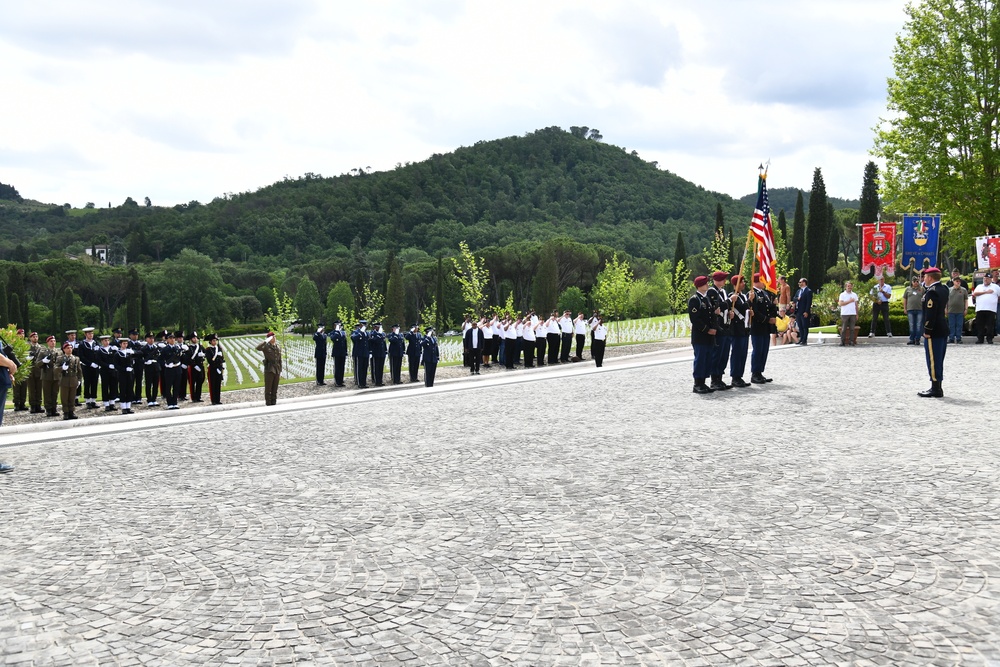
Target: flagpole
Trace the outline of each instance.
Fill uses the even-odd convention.
[[[752,224],[748,226],[748,232],[743,255],[738,275],[740,276],[738,283],[744,282],[744,271],[747,257],[752,239]],[[761,177],[761,171],[763,171],[763,177],[766,181],[767,170],[762,163],[758,168],[759,172],[758,176]],[[753,257],[751,260],[751,270],[753,269]],[[758,195],[760,190],[758,187]]]

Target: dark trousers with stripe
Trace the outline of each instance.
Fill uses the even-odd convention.
[[[931,382],[941,382],[943,379],[943,368],[947,345],[947,339],[943,337],[939,338],[924,338],[925,356]]]

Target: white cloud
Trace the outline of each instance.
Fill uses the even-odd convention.
[[[94,3],[6,3],[0,34],[0,90],[5,90],[5,131],[0,138],[0,181],[13,183],[24,196],[55,202],[122,202],[126,196],[169,204],[253,189],[309,171],[337,175],[357,166],[384,169],[482,140],[526,133],[542,127],[581,125],[600,128],[607,142],[621,145],[704,187],[738,196],[752,190],[756,164],[771,157],[773,186],[809,187],[814,166],[822,167],[830,194],[857,197],[874,123],[882,110],[894,36],[903,25],[903,0],[730,2],[525,2],[488,3],[453,1],[411,3],[399,0],[364,3],[261,0],[211,3],[114,0]]]

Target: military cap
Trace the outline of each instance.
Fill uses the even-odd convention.
[[[708,283],[708,278],[705,276],[697,276],[693,282],[696,288],[704,286]]]
[[[174,332],[165,331],[164,333],[163,331],[165,339],[166,338],[176,338],[176,336]]]
[[[214,333],[212,333],[207,336],[206,341],[210,342],[218,340],[218,335]]]
[[[430,334],[434,332],[435,331],[434,327],[428,327],[425,329],[425,333]]]
[[[67,341],[63,343],[62,348],[63,349],[69,348],[72,349],[73,347],[72,343],[68,341]]]
[[[33,331],[34,332],[30,332],[28,335],[29,338],[33,336],[37,337],[38,335],[38,333]]]
[[[94,327],[84,327],[82,330],[83,333],[91,333],[95,331]]]
[[[112,335],[108,334],[103,334],[98,337],[101,339],[110,339]]]
[[[17,334],[23,335],[25,332],[26,331],[22,328],[18,328],[16,331]]]
[[[148,339],[151,338],[155,339],[155,335],[153,332],[149,331],[147,331],[144,337]]]
[[[199,337],[199,335],[197,331],[193,331],[189,334],[188,339],[200,338]]]
[[[77,333],[77,330],[73,329],[74,330],[68,330],[64,332],[66,335],[75,334]]]
[[[273,331],[269,331],[265,334],[265,338],[274,337],[275,335]]]
[[[729,274],[725,271],[717,270],[712,275],[712,279],[717,281],[721,281],[725,280],[729,278]]]
[[[47,337],[46,342],[47,343],[50,341],[55,342],[56,340],[55,336],[50,335],[50,336]]]
[[[921,274],[922,275],[935,274],[940,275],[942,272],[940,268],[932,266],[922,269]]]
[[[367,320],[363,319],[361,319],[358,321],[358,325],[367,325]]]
[[[760,282],[761,280],[761,273],[758,272],[753,274],[753,281],[756,282]]]
[[[730,280],[732,284],[734,286],[741,282],[742,282],[743,279],[741,275],[734,275]]]
[[[184,335],[183,331],[175,331],[173,335],[175,339],[184,339]]]
[[[140,332],[139,333],[139,329],[133,328],[129,330],[128,335],[134,335],[138,336]]]

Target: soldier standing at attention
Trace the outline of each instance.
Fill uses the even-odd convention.
[[[282,369],[281,349],[276,342],[274,332],[268,332],[265,340],[258,345],[256,349],[263,352],[264,360],[265,400],[265,405],[271,406],[276,404],[277,391]]]
[[[315,347],[314,351],[316,384],[319,386],[325,386],[325,372],[328,347],[328,341],[324,325],[320,324],[313,336]]]
[[[207,368],[208,380],[210,399],[212,405],[217,405],[221,404],[221,388],[224,370],[224,356],[223,351],[218,343],[218,338],[217,334],[213,333],[207,337],[208,346],[205,350],[205,360]]]
[[[733,318],[731,322],[731,334],[730,373],[733,387],[741,388],[750,387],[749,383],[743,380],[749,346],[750,304],[747,295],[743,293],[744,279],[740,274],[731,278],[734,289],[735,300],[733,304]]]
[[[712,278],[713,284],[708,290],[708,295],[712,303],[715,316],[715,325],[716,333],[710,366],[711,388],[717,390],[727,390],[732,387],[725,383],[722,378],[728,364],[732,345],[732,339],[730,333],[730,325],[732,317],[732,310],[737,294],[728,295],[726,291],[726,284],[729,280],[729,274],[722,270],[713,272]]]
[[[142,365],[146,395],[146,407],[154,407],[158,405],[157,401],[159,389],[160,371],[160,352],[163,345],[154,343],[155,338],[152,332],[147,332],[144,345],[138,349],[136,364]],[[139,394],[135,396],[138,400]]]
[[[163,379],[162,388],[164,397],[167,403],[167,410],[178,410],[177,387],[183,382],[183,373],[181,367],[181,350],[176,343],[176,334],[168,332],[165,337],[166,343],[160,349],[160,361],[163,366]]]
[[[135,364],[137,363],[134,350],[129,347],[129,340],[122,337],[119,341],[119,348],[111,353],[115,364],[118,395],[121,402],[122,414],[132,414],[131,405],[133,398]]]
[[[46,347],[41,357],[42,373],[42,387],[46,417],[58,416],[57,408],[59,395],[59,385],[55,370],[55,360],[62,353],[57,349],[55,336],[48,336],[46,343]]]
[[[396,323],[387,335],[388,347],[388,355],[392,385],[401,384],[401,377],[402,359],[404,355],[405,347],[405,340],[400,332],[400,326]]]
[[[54,362],[56,379],[59,383],[62,408],[63,420],[74,420],[79,418],[75,415],[76,389],[82,383],[84,378],[83,367],[83,362],[72,353],[74,349],[71,341],[65,341],[62,347],[62,354],[56,357]]]
[[[751,303],[751,313],[750,336],[753,348],[751,356],[751,384],[763,384],[772,381],[763,375],[770,346],[770,325],[774,323],[777,313],[773,301],[761,282],[759,273],[754,273],[753,278],[753,287],[748,296]]]
[[[193,331],[190,336],[187,354],[186,357],[189,367],[190,389],[192,402],[202,402],[202,394],[206,375],[205,368],[205,353],[203,348],[200,343],[199,337],[197,332]]]
[[[438,341],[433,327],[429,327],[421,342],[422,348],[422,357],[425,370],[425,386],[429,388],[433,386],[436,369],[439,359],[439,350]]]
[[[344,387],[344,377],[347,353],[347,336],[342,327],[342,323],[338,320],[334,324],[333,330],[329,332],[328,336],[331,344],[331,351],[334,361],[334,379],[336,387]]]
[[[369,347],[369,337],[366,331],[367,321],[362,319],[351,334],[352,348],[352,358],[354,369],[354,379],[358,388],[367,388],[367,379],[369,359],[370,354]]]
[[[42,377],[43,365],[41,361],[46,349],[38,343],[38,332],[31,332],[28,337],[29,343],[29,347],[28,360],[32,363],[31,372],[29,376],[27,385],[28,393],[28,401],[31,414],[39,414],[43,412],[42,406]]]
[[[422,336],[418,329],[418,325],[414,324],[408,332],[404,336],[407,342],[406,352],[408,360],[409,373],[411,382],[416,382],[418,379],[418,370],[420,362],[421,350],[421,340]]]
[[[942,387],[943,375],[943,368],[949,330],[946,311],[949,297],[948,289],[940,282],[941,270],[936,267],[929,267],[922,270],[925,292],[922,298],[923,334],[926,362],[932,386],[924,391],[918,392],[918,396],[940,398],[944,396]]]
[[[380,387],[384,385],[384,370],[387,351],[386,338],[381,322],[375,322],[373,325],[374,329],[369,336],[369,347],[371,355],[371,364],[372,376],[375,386]]]
[[[705,379],[709,377],[712,352],[715,342],[715,319],[714,308],[707,294],[708,288],[708,278],[704,276],[698,276],[693,280],[696,291],[688,300],[688,312],[691,323],[691,340],[694,353],[693,372],[694,382],[693,393],[708,394],[715,390],[705,385]]]
[[[117,409],[118,396],[117,389],[117,376],[113,351],[110,345],[111,336],[106,334],[99,336],[100,344],[97,349],[97,355],[101,387],[101,396],[105,412],[112,412]]]

